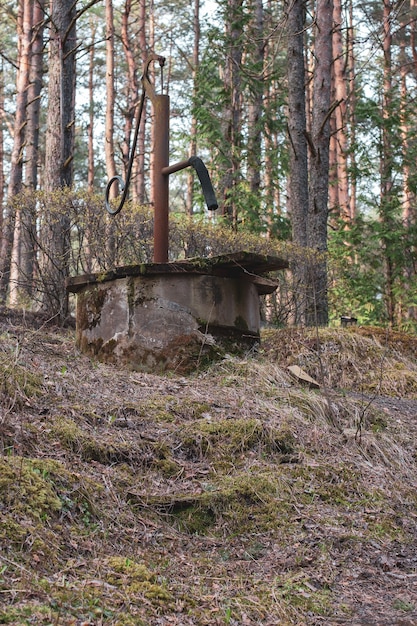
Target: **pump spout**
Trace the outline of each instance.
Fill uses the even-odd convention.
[[[210,210],[214,210],[218,209],[218,205],[216,197],[211,181],[208,171],[202,160],[198,157],[194,156],[189,159],[189,164],[194,168],[196,172],[200,182],[207,207]]]
[[[195,169],[201,185],[206,204],[209,210],[215,210],[218,208],[218,204],[208,171],[201,158],[194,156],[188,159],[169,166],[164,167],[162,170],[162,174],[167,176],[171,174],[191,166]]]

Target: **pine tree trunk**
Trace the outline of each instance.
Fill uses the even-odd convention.
[[[44,6],[44,0],[36,0],[33,5],[32,32],[30,62],[30,69],[27,112],[25,181],[26,188],[32,191],[23,210],[22,221],[22,239],[21,270],[23,275],[25,296],[31,299],[33,292],[33,282],[35,259],[36,237],[36,199],[34,193],[38,187],[40,122],[41,96],[44,66],[43,62],[45,21]]]
[[[328,324],[327,267],[326,255],[327,251],[328,192],[329,178],[330,112],[332,49],[333,5],[332,0],[318,0],[316,13],[315,60],[313,94],[312,125],[309,166],[309,198],[307,228],[307,243],[309,247],[317,252],[319,256],[312,261],[307,281],[306,324],[311,325],[324,326]]]
[[[124,139],[122,146],[122,156],[124,168],[124,176],[126,180],[130,155],[131,143],[133,124],[138,97],[138,89],[137,70],[135,58],[133,52],[129,34],[129,19],[131,11],[131,0],[126,0],[122,14],[122,26],[121,35],[126,62],[127,72],[127,99],[125,112]],[[136,201],[135,194],[135,185],[132,186],[133,197]]]
[[[337,190],[336,199],[337,205],[330,203],[330,209],[336,209],[336,214],[349,223],[353,218],[350,212],[348,165],[347,159],[348,151],[347,126],[347,96],[348,98],[346,75],[345,70],[346,66],[342,28],[343,21],[341,0],[334,0],[334,6],[333,10],[334,18],[333,43],[333,101],[336,107],[332,118],[334,125],[334,132],[331,136],[334,140],[334,162],[330,168],[334,175],[331,179],[330,187]]]
[[[21,26],[19,34],[19,63],[17,79],[16,111],[14,129],[14,139],[12,152],[11,167],[8,190],[8,202],[10,208],[12,200],[22,189],[25,134],[27,119],[27,109],[30,62],[30,55],[33,8],[33,0],[22,0],[19,4],[19,13],[18,22]],[[9,292],[9,306],[17,306],[19,299],[19,290],[21,275],[20,267],[22,242],[22,230],[21,226],[22,218],[20,206],[16,211],[13,227],[13,234],[10,263]],[[2,260],[6,261],[7,268],[9,251],[2,251]],[[5,240],[9,238],[8,233]]]
[[[410,28],[410,43],[413,62],[415,71],[417,70],[417,0],[410,0],[410,11],[411,15]]]
[[[114,27],[113,4],[112,0],[106,0],[105,6],[106,8],[106,107],[105,130],[105,150],[106,170],[108,181],[116,175],[116,169],[114,139],[114,112],[115,104],[114,67],[115,63],[114,52]],[[109,266],[113,266],[115,262],[115,254],[114,219],[109,216],[107,226],[107,254]],[[110,202],[117,197],[119,190],[117,184],[113,184],[110,189],[109,198]]]
[[[252,8],[253,16],[250,32],[254,44],[251,48],[251,66],[253,66],[252,72],[255,74],[251,80],[251,98],[248,104],[248,143],[247,174],[251,195],[251,200],[255,205],[257,226],[260,222],[259,205],[259,199],[261,183],[261,174],[260,159],[262,148],[261,118],[263,109],[264,74],[263,76],[264,54],[264,16],[262,0],[254,0]]]
[[[154,51],[155,41],[155,15],[154,11],[155,9],[154,0],[149,0],[148,19],[149,47],[149,51]],[[150,144],[151,148],[150,153],[150,186],[149,184],[150,190],[149,195],[151,204],[154,204],[153,174],[154,162],[154,154],[152,148],[154,144],[154,133],[155,125],[151,120],[150,129]],[[153,83],[154,81],[154,77],[153,64],[150,65],[150,76]],[[150,116],[153,121],[154,115],[153,107],[150,106],[151,112]]]
[[[392,134],[390,128],[390,112],[392,108],[392,58],[391,5],[390,0],[383,0],[383,25],[384,33],[383,42],[384,74],[383,81],[382,114],[383,121],[382,128],[381,157],[380,171],[381,183],[381,195],[380,218],[382,226],[382,247],[384,252],[385,274],[385,299],[389,324],[395,326],[395,315],[396,301],[394,293],[394,257],[395,251],[392,247],[391,234],[393,229],[392,202],[393,178],[393,167]]]
[[[241,88],[242,40],[242,19],[241,12],[243,0],[228,0],[226,27],[227,52],[224,76],[224,89],[227,96],[227,102],[224,114],[224,135],[226,139],[227,163],[220,186],[223,199],[222,213],[228,222],[236,229],[238,213],[237,194],[237,185],[239,180],[241,160],[241,107],[242,93]]]
[[[417,68],[416,32],[417,20],[417,5],[416,0],[410,0],[410,10],[411,14],[410,27],[410,43],[411,51],[407,46],[407,39],[403,36],[401,40],[401,61],[400,65],[401,81],[401,128],[403,159],[403,206],[402,219],[404,227],[410,232],[412,227],[417,223],[416,194],[411,185],[413,169],[411,165],[413,127],[410,121],[408,106],[409,106],[409,95],[407,87],[407,79],[410,74],[415,76]],[[407,244],[405,252],[408,261],[404,268],[404,282],[403,291],[409,294],[411,282],[416,273],[413,261],[416,257],[416,245],[413,237]],[[416,322],[417,318],[417,305],[407,303],[407,308],[402,307],[404,320]],[[402,33],[407,33],[407,13],[402,26]],[[413,64],[411,70],[408,62],[410,51]],[[399,319],[400,325],[403,320]]]
[[[116,175],[115,151],[114,144],[114,118],[115,98],[114,75],[114,30],[113,7],[112,0],[106,0],[106,108],[105,131],[105,153],[107,178],[109,179]],[[116,197],[118,191],[117,185],[113,185],[110,190],[110,199]]]
[[[44,0],[36,0],[33,5],[32,32],[30,62],[30,69],[27,112],[27,122],[26,143],[25,184],[29,189],[36,190],[38,183],[39,153],[39,136],[40,126],[41,94],[43,82],[43,69],[44,23]]]
[[[264,130],[264,139],[265,161],[263,177],[263,181],[265,192],[265,196],[267,227],[267,231],[268,237],[271,236],[273,228],[274,213],[274,173],[273,160],[274,154],[271,139],[271,131],[270,124],[268,124],[268,115],[265,115]],[[271,92],[272,86],[265,82],[265,88],[263,100],[264,111],[268,111],[272,96]],[[265,50],[266,56],[268,55],[268,50]]]
[[[88,192],[90,193],[94,192],[95,172],[94,134],[95,122],[95,108],[94,85],[95,48],[96,30],[95,20],[93,17],[90,21],[91,35],[91,47],[89,53],[88,80],[89,118],[87,143],[88,147],[87,185]]]
[[[350,135],[350,143],[353,147],[356,143],[356,77],[355,48],[354,15],[353,0],[349,0],[348,13],[347,46],[347,54],[348,76],[349,88],[348,95],[349,99],[347,112]],[[349,214],[353,220],[357,214],[357,191],[356,160],[355,151],[351,150],[349,157],[350,183],[349,206]]]
[[[144,109],[140,123],[138,138],[137,157],[135,160],[135,166],[134,170],[135,178],[134,182],[136,189],[136,195],[138,203],[144,205],[146,200],[145,181],[146,158],[145,160],[146,146],[146,113],[147,103],[145,99]],[[144,67],[147,59],[147,49],[146,20],[147,16],[146,11],[146,0],[139,0],[138,23],[138,38],[142,68]]]
[[[403,196],[402,203],[402,217],[404,225],[409,228],[412,224],[413,210],[412,208],[415,203],[415,196],[412,192],[410,183],[411,179],[410,162],[409,156],[410,148],[410,143],[409,139],[412,135],[412,130],[409,125],[408,114],[408,99],[407,78],[409,74],[409,69],[408,58],[405,34],[407,27],[407,21],[408,15],[403,15],[399,46],[400,48],[399,60],[400,84],[400,96],[401,100],[400,111],[400,128],[402,147],[402,192]]]
[[[305,6],[303,0],[294,0],[288,7],[287,21],[288,39],[287,62],[288,90],[288,126],[290,161],[289,170],[289,190],[288,207],[292,225],[292,235],[293,241],[300,249],[300,253],[292,268],[294,279],[294,322],[299,325],[305,321],[305,296],[306,283],[304,255],[302,251],[307,245],[308,184],[306,125],[305,74],[304,41],[304,18]]]
[[[194,28],[193,63],[192,70],[193,92],[193,103],[194,105],[197,89],[197,79],[199,64],[200,30],[200,0],[194,0],[193,24]],[[186,211],[188,215],[192,215],[193,211],[194,181],[194,170],[189,167],[187,174],[187,184],[186,207]],[[189,157],[196,156],[197,150],[197,120],[195,115],[193,112],[191,121],[190,134],[189,149],[188,153]]]
[[[76,43],[75,20],[75,5],[73,0],[51,0],[51,22],[48,73],[48,102],[45,165],[45,189],[50,195],[59,190],[71,187],[73,176],[74,133],[75,123],[75,57]],[[63,323],[68,316],[68,300],[65,287],[65,280],[69,273],[70,240],[69,242],[70,226],[69,217],[56,206],[51,203],[49,212],[44,217],[42,236],[43,257],[41,267],[44,292],[41,307],[50,314],[58,317]]]
[[[51,0],[51,27],[49,61],[48,104],[45,165],[45,190],[51,191],[71,186],[73,181],[73,163],[75,118],[75,56],[76,48],[75,9],[74,2],[70,0]]]

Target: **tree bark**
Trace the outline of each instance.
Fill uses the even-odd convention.
[[[40,126],[41,94],[43,83],[43,55],[45,18],[44,13],[44,8],[45,0],[35,0],[33,4],[32,31],[30,57],[30,68],[27,113],[26,152],[25,167],[25,186],[33,190],[37,189],[38,181],[39,155],[39,138]]]
[[[23,168],[25,141],[25,132],[27,121],[27,113],[26,109],[28,98],[30,59],[33,7],[33,0],[20,0],[18,10],[18,31],[19,41],[18,45],[19,59],[16,86],[16,110],[14,128],[14,137],[11,161],[11,169],[8,188],[8,198],[10,217],[12,212],[11,205],[13,198],[22,190]],[[9,305],[14,306],[18,303],[22,238],[22,209],[18,208],[13,219],[8,223],[10,234],[6,231],[6,235],[3,241],[5,247],[1,255],[3,275],[7,274],[7,270],[10,266],[9,285]],[[9,267],[9,253],[11,255]],[[8,250],[11,242],[11,251]]]
[[[348,95],[348,106],[347,111],[350,136],[350,143],[353,147],[356,143],[356,79],[355,46],[354,15],[353,0],[349,0],[348,13],[347,46],[348,82],[349,86]],[[356,159],[355,152],[353,149],[349,155],[350,181],[349,208],[349,214],[353,220],[357,214],[357,190]]]
[[[334,201],[330,205],[330,209],[335,209],[337,215],[341,217],[344,221],[349,223],[353,219],[350,210],[348,164],[347,160],[348,150],[347,125],[347,100],[348,94],[347,90],[345,48],[342,32],[343,17],[341,0],[335,0],[333,9],[334,17],[333,42],[333,101],[336,105],[332,119],[334,126],[332,136],[334,143],[334,161],[331,166],[332,176],[330,188],[336,190]]]
[[[44,0],[35,0],[33,7],[29,86],[28,94],[25,167],[25,185],[28,190],[35,192],[38,186],[38,177],[40,152],[39,148],[40,128],[41,95],[43,84],[43,73],[44,67],[43,60],[45,23],[44,6]],[[23,209],[22,217],[23,221],[21,258],[20,263],[24,294],[25,298],[31,298],[33,294],[33,284],[36,238],[36,216],[35,195],[31,193]]]
[[[106,0],[105,4],[106,26],[106,105],[105,128],[105,152],[106,170],[108,181],[117,174],[116,169],[114,139],[114,118],[115,100],[114,69],[115,65],[114,38],[114,25],[113,4],[112,0]],[[110,266],[115,264],[115,255],[114,220],[109,216],[107,226],[107,254]],[[114,200],[117,196],[119,191],[117,182],[110,187],[109,200]]]
[[[259,211],[259,198],[261,186],[261,174],[260,157],[262,153],[262,144],[261,121],[263,109],[264,75],[264,53],[265,49],[264,40],[264,16],[262,0],[254,0],[253,5],[251,8],[253,15],[252,22],[250,26],[250,32],[252,43],[250,47],[251,59],[250,58],[251,71],[253,75],[251,78],[251,95],[248,104],[248,143],[247,174],[251,195],[251,200],[255,205],[257,209],[256,221],[259,225],[261,218]]]
[[[236,231],[238,214],[237,193],[237,187],[240,173],[241,157],[241,121],[242,93],[241,88],[242,40],[242,17],[241,13],[243,0],[228,0],[226,27],[226,61],[224,75],[224,88],[227,98],[224,117],[225,121],[224,125],[225,129],[224,135],[226,139],[227,161],[224,175],[220,185],[223,198],[222,212],[227,221]]]
[[[331,74],[332,56],[333,0],[318,0],[316,14],[315,60],[313,87],[312,132],[310,146],[309,173],[309,196],[307,230],[307,243],[309,247],[317,252],[318,256],[310,265],[310,272],[307,280],[306,325],[326,326],[328,322],[327,267],[326,255],[327,251],[328,192],[329,178],[329,167]]]
[[[73,165],[75,116],[75,61],[76,37],[75,22],[76,16],[74,0],[51,0],[50,10],[51,20],[49,59],[48,101],[45,164],[45,191],[52,195],[55,191],[71,187],[73,180]],[[68,316],[68,300],[65,288],[65,280],[69,273],[69,265],[70,243],[69,238],[70,224],[68,216],[57,210],[56,203],[53,211],[51,202],[51,210],[44,218],[42,237],[43,257],[41,267],[44,292],[41,307],[51,315],[58,316],[63,323]]]
[[[308,184],[306,124],[305,75],[304,46],[304,13],[305,9],[304,0],[294,0],[289,7],[287,20],[288,36],[287,68],[288,84],[288,125],[290,160],[289,179],[289,212],[291,216],[293,240],[295,244],[303,247],[307,245]]]
[[[301,249],[292,268],[294,279],[294,323],[299,324],[305,323],[306,273],[306,266],[302,249],[307,246],[308,185],[308,168],[305,85],[306,81],[305,72],[304,41],[305,7],[304,0],[295,0],[288,5],[287,20],[288,39],[287,62],[288,92],[288,128],[290,160],[289,165],[289,185],[288,211],[291,218],[293,242]]]
[[[124,140],[122,146],[122,157],[123,163],[125,180],[127,174],[131,145],[131,139],[136,107],[138,100],[138,85],[136,61],[132,48],[129,32],[129,20],[131,12],[131,0],[126,0],[122,14],[122,23],[121,36],[126,62],[127,71],[126,100],[124,131]],[[132,190],[136,189],[133,184]]]
[[[95,172],[94,134],[95,122],[95,110],[94,81],[95,51],[96,27],[94,17],[90,20],[91,36],[91,46],[89,52],[88,81],[89,109],[88,114],[89,120],[87,132],[88,134],[88,155],[87,178],[87,188],[89,193],[94,192]]]
[[[200,0],[194,0],[193,25],[194,36],[193,55],[192,65],[193,97],[193,105],[195,101],[197,90],[197,79],[199,64],[200,32]],[[193,215],[194,181],[194,172],[193,168],[189,168],[187,174],[187,184],[186,207],[186,211],[188,215]],[[197,120],[193,111],[191,122],[190,131],[190,137],[188,155],[191,157],[196,156],[197,150]]]
[[[112,0],[106,0],[106,107],[105,130],[105,149],[106,171],[108,179],[116,175],[115,151],[114,142],[114,118],[115,98],[114,75],[114,26],[113,5]],[[117,185],[113,185],[110,190],[110,199],[116,197],[117,193]]]
[[[388,319],[390,326],[395,326],[395,310],[396,300],[394,290],[394,260],[395,252],[393,248],[391,234],[394,226],[392,213],[393,171],[393,154],[392,145],[393,137],[390,122],[390,117],[392,109],[392,97],[393,93],[392,76],[392,47],[391,14],[392,8],[390,0],[383,0],[383,79],[382,112],[383,123],[382,128],[380,176],[381,194],[380,219],[382,226],[382,245],[384,252],[385,274],[385,299]]]
[[[75,51],[76,47],[75,8],[73,0],[51,0],[51,25],[49,63],[48,101],[45,168],[45,190],[51,191],[65,187],[71,187],[73,180],[73,163],[75,118]]]

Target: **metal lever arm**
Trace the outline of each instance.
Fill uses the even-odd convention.
[[[139,129],[144,108],[145,97],[147,94],[153,103],[156,96],[154,87],[150,81],[149,76],[149,67],[152,61],[158,61],[161,68],[161,73],[165,62],[165,58],[155,54],[151,54],[148,59],[145,68],[144,74],[142,80],[143,89],[136,118],[136,126],[127,170],[126,181],[119,175],[113,176],[107,183],[105,194],[105,205],[106,209],[110,215],[117,215],[123,207],[128,195],[133,165],[138,138]],[[110,189],[117,181],[122,192],[122,196],[117,207],[113,209],[110,202]],[[162,73],[161,78],[162,81]]]
[[[110,215],[117,215],[123,207],[127,197],[130,184],[131,177],[138,136],[145,100],[145,90],[143,90],[138,109],[136,120],[136,125],[133,142],[131,150],[126,178],[125,182],[122,177],[118,175],[112,177],[107,184],[105,194],[105,205],[106,209]],[[113,209],[110,202],[110,190],[112,186],[116,181],[120,184],[120,189],[123,193],[120,201],[117,207]]]

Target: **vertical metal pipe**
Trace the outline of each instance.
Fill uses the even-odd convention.
[[[169,165],[169,95],[155,95],[152,99],[154,111],[154,145],[153,190],[154,196],[153,200],[154,204],[154,263],[164,263],[168,261],[169,216],[169,183],[167,174],[163,174],[162,170]]]

